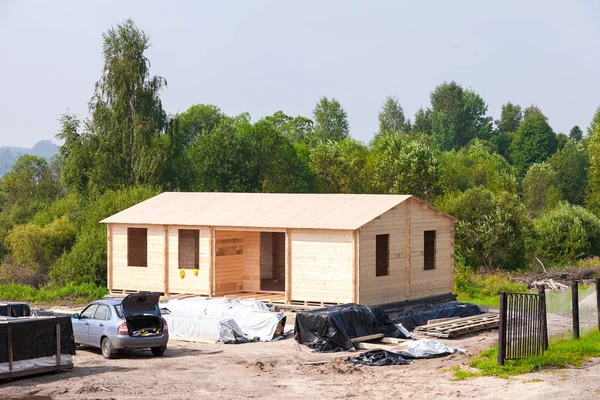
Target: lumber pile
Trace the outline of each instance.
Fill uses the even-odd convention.
[[[485,313],[479,315],[454,319],[416,327],[414,330],[429,336],[444,338],[455,338],[470,333],[490,329],[497,328],[499,324],[499,315],[495,313]]]

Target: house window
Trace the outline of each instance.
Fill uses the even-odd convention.
[[[430,231],[424,231],[424,270],[434,270],[435,268],[436,239],[436,230]]]
[[[199,269],[199,230],[180,229],[178,233],[179,242],[178,240],[179,255],[178,258],[179,269]]]
[[[147,267],[147,228],[128,228],[127,233],[127,248],[128,266]]]
[[[385,276],[389,275],[389,234],[382,235],[376,235],[376,276]]]

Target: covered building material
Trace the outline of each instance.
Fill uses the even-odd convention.
[[[476,315],[483,313],[479,306],[471,303],[466,303],[453,301],[450,302],[407,308],[397,313],[394,322],[401,324],[410,331],[414,330],[418,326],[427,325],[429,320],[456,317],[466,317]]]
[[[406,342],[401,345],[401,349],[391,349],[377,348],[361,353],[356,357],[349,357],[347,361],[356,365],[385,366],[383,365],[402,365],[411,364],[413,359],[437,358],[456,353],[463,353],[467,350],[463,349],[449,347],[436,340],[422,340]]]
[[[297,313],[295,324],[295,338],[298,342],[306,345],[315,351],[330,352],[356,349],[352,339],[362,337],[378,337],[378,333],[384,336],[398,338],[398,337],[409,338],[408,332],[400,330],[379,307],[370,307],[354,304],[345,304],[345,305],[330,307]]]
[[[31,309],[27,303],[15,302],[7,302],[5,303],[0,303],[0,316],[17,317],[31,316]]]
[[[286,318],[283,313],[271,312],[263,302],[258,301],[216,298],[192,297],[183,299],[174,299],[160,304],[162,315],[169,325],[170,335],[177,338],[221,341],[225,343],[260,340],[265,341],[271,341],[277,335],[282,333]]]
[[[349,303],[382,305],[446,295],[452,292],[454,271],[454,218],[410,195],[301,194],[213,193],[163,193],[101,221],[107,224],[107,280],[110,293],[126,293],[130,291],[161,291],[168,295],[185,293],[215,297],[239,293],[280,292],[286,305],[336,305]]]
[[[70,316],[60,317],[30,317],[14,318],[8,317],[0,319],[0,379],[9,379],[15,377],[54,371],[63,371],[72,369],[72,357],[75,353],[75,344]]]

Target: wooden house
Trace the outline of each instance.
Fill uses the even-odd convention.
[[[383,305],[450,294],[453,288],[454,266],[454,218],[410,195],[299,194],[209,193],[177,193],[167,192],[156,196],[103,220],[108,229],[108,288],[113,293],[147,290],[164,292],[168,294],[186,293],[210,296],[235,296],[245,298],[266,299],[287,304],[334,304],[352,302],[368,305]]]

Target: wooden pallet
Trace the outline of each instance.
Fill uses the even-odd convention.
[[[499,324],[499,318],[498,314],[492,313],[486,313],[479,315],[450,320],[448,321],[436,323],[430,325],[418,326],[414,330],[429,336],[444,338],[454,338],[469,333],[490,329],[497,328]]]

